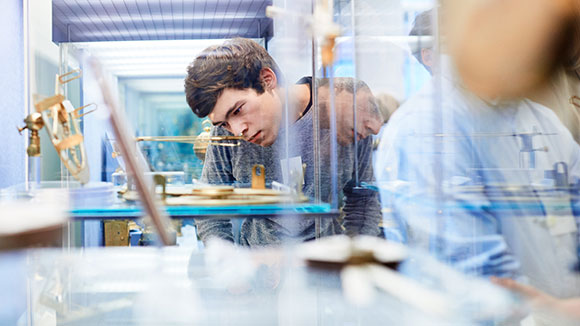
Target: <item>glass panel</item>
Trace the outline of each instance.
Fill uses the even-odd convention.
[[[19,6],[5,6],[13,17],[23,14],[23,27],[10,42],[24,44],[28,139],[27,179],[0,192],[0,286],[11,300],[0,300],[0,324],[12,325],[273,324],[324,325],[421,325],[578,324],[561,318],[580,295],[578,227],[578,94],[578,53],[574,41],[561,42],[562,52],[547,46],[541,62],[530,64],[529,44],[540,44],[542,34],[532,28],[512,35],[494,8],[517,26],[532,22],[545,27],[549,19],[530,19],[546,12],[564,24],[571,11],[568,1],[544,1],[546,10],[525,10],[543,1],[529,1],[509,16],[511,1],[436,0],[146,1],[27,0]],[[514,47],[525,53],[505,59],[495,55]],[[540,76],[547,80],[527,93],[521,88]],[[499,71],[505,76],[491,85],[486,79]],[[127,118],[119,119],[108,109],[118,106]],[[568,37],[575,39],[575,20],[569,20]],[[151,246],[157,244],[173,245],[160,248],[94,248]],[[30,246],[52,246],[60,249],[21,249]],[[131,165],[143,171],[132,175]]]
[[[398,325],[434,325],[449,324],[476,325],[487,320],[488,313],[502,317],[515,303],[506,292],[489,287],[479,280],[470,279],[425,256],[415,256],[407,267],[416,270],[409,280],[419,279],[431,281],[431,286],[420,286],[422,297],[410,297],[399,291],[374,293],[372,302],[364,304],[342,294],[339,272],[317,271],[282,260],[282,250],[252,250],[224,246],[202,254],[186,248],[155,248],[104,250],[74,250],[67,254],[57,251],[26,251],[10,255],[0,253],[0,267],[10,261],[12,271],[21,271],[20,275],[9,273],[19,289],[13,293],[10,307],[16,307],[26,312],[21,316],[31,324],[49,322],[76,325],[141,325],[145,324],[210,325],[234,323],[238,325],[275,324],[296,324],[339,325],[355,323],[363,325],[374,325],[386,322]],[[396,281],[409,286],[387,269],[384,280]],[[5,314],[3,321],[18,320],[17,314]],[[485,300],[472,300],[472,293],[482,294]],[[484,313],[474,318],[470,313],[475,308]],[[279,262],[275,265],[263,264],[264,259]],[[429,267],[423,270],[417,269],[413,264]]]
[[[508,98],[513,90],[504,80],[482,90],[465,46],[485,44],[479,26],[491,12],[477,10],[511,2],[397,0],[197,1],[110,1],[99,6],[85,1],[23,1],[26,29],[23,34],[30,92],[28,128],[37,128],[42,120],[41,156],[30,155],[27,182],[0,190],[0,286],[12,300],[0,300],[0,324],[134,325],[166,323],[179,324],[466,325],[525,323],[566,325],[560,315],[580,294],[578,227],[578,146],[576,110],[578,99],[577,53],[551,65],[549,82],[533,92]],[[519,64],[495,56],[495,49],[477,51],[481,59],[493,58],[514,77],[526,56],[515,56]],[[538,308],[497,284],[521,290],[550,304]],[[118,131],[111,123],[110,102],[116,100],[126,117]],[[142,217],[156,211],[144,198],[156,198],[164,225]],[[148,246],[161,243],[178,246],[158,248],[76,249],[71,247]],[[21,250],[29,245],[65,246],[67,250]],[[510,35],[502,20],[491,19],[495,28]],[[511,40],[523,47],[528,35],[522,32]],[[52,2],[54,23],[42,14]],[[144,172],[131,176],[130,160]],[[514,15],[513,22],[539,22]],[[101,63],[103,74],[91,64],[91,57]],[[115,96],[104,96],[104,84]],[[52,23],[54,36],[44,35]],[[88,169],[77,169],[86,158]],[[238,34],[254,39],[231,39]],[[531,290],[509,280],[531,285]],[[35,133],[28,140],[35,146]]]
[[[548,101],[540,99],[541,104],[524,97],[511,98],[486,95],[481,89],[481,84],[465,83],[462,78],[479,63],[471,62],[472,66],[452,54],[454,49],[459,56],[462,46],[451,42],[468,26],[484,21],[490,13],[471,8],[476,14],[464,11],[465,16],[450,16],[458,13],[461,5],[453,2],[443,2],[440,7],[401,1],[404,31],[411,30],[408,40],[413,53],[433,76],[421,82],[410,63],[414,58],[407,53],[401,63],[402,105],[391,118],[382,132],[375,162],[375,170],[381,194],[386,237],[425,251],[462,272],[482,277],[499,276],[525,281],[542,290],[561,297],[577,296],[580,288],[578,274],[572,269],[578,262],[575,165],[578,145],[560,119],[547,107]],[[462,39],[472,46],[493,30],[472,29],[475,35]],[[389,75],[378,59],[372,62],[374,71],[380,71],[382,76]],[[508,62],[508,58],[497,58],[493,52],[482,50],[482,56],[489,56],[500,62]],[[568,98],[552,88],[550,96]],[[481,96],[474,93],[467,86],[479,87]],[[540,93],[533,92],[525,95],[536,99]],[[356,1],[362,7],[370,2]],[[425,43],[419,35],[428,35]]]

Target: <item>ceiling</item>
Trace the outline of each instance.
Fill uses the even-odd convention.
[[[133,78],[129,79],[125,79],[119,80],[126,86],[137,92],[149,94],[160,93],[162,94],[177,93],[181,94],[181,101],[185,104],[185,99],[182,95],[184,92],[184,78],[140,78],[136,79]]]
[[[97,59],[105,71],[118,78],[120,82],[136,91],[144,93],[184,93],[184,83],[187,67],[200,52],[209,46],[223,43],[224,39],[208,39],[206,40],[172,40],[138,41],[96,42],[82,42],[70,44],[76,51],[83,51],[83,56],[87,55]],[[253,39],[263,46],[263,39]]]
[[[146,40],[180,40],[203,39],[219,39],[236,37],[261,38],[269,38],[273,35],[272,20],[265,16],[265,7],[271,4],[272,0],[52,0],[53,30],[53,41],[57,43],[64,42],[123,41]]]
[[[106,70],[117,77],[138,78],[154,77],[159,78],[167,77],[172,78],[183,78],[186,74],[186,68],[201,51],[209,46],[223,43],[224,39],[206,39],[204,40],[167,40],[143,41],[86,42],[75,43],[74,47],[85,51],[90,55],[97,59]]]

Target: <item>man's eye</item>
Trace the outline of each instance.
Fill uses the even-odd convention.
[[[241,112],[242,107],[241,106],[238,108],[231,114],[236,115]]]

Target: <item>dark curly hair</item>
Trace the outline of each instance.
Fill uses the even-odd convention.
[[[421,36],[433,36],[433,30],[432,21],[433,9],[425,11],[418,14],[415,18],[412,29],[409,33],[410,36],[418,36],[418,44],[412,43],[410,46],[413,56],[423,65],[430,71],[430,68],[425,65],[422,58],[421,53],[422,48],[432,48],[432,41],[430,41],[426,38],[421,38]]]
[[[257,43],[249,39],[236,38],[219,45],[209,47],[202,51],[187,68],[187,76],[185,80],[185,90],[187,103],[195,114],[201,118],[205,117],[210,114],[223,90],[228,88],[239,89],[253,88],[259,94],[263,93],[265,89],[259,74],[263,68],[271,68],[277,76],[278,85],[282,83],[279,67],[265,49]]]

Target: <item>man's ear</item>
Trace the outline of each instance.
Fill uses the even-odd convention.
[[[433,50],[428,48],[422,48],[421,51],[421,58],[423,62],[424,65],[428,67],[432,67],[433,65]]]
[[[263,68],[260,72],[260,78],[266,90],[271,90],[276,88],[277,86],[277,79],[276,75],[272,69],[268,68]]]

